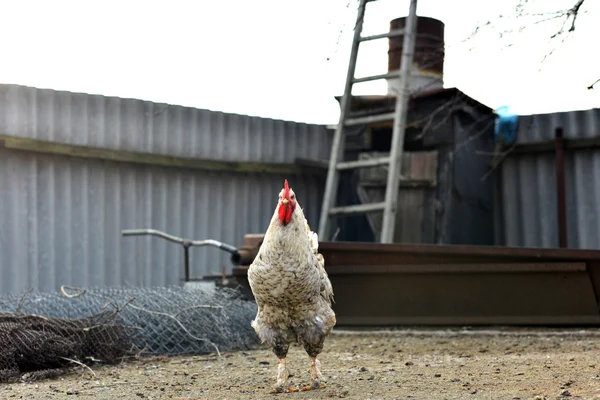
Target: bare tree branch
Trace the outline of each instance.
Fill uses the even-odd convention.
[[[597,79],[596,81],[586,88],[589,90],[595,89],[594,88],[594,87],[599,81],[600,83],[600,79]]]
[[[515,13],[510,13],[506,15],[500,15],[493,19],[485,22],[476,27],[470,35],[462,41],[464,43],[474,38],[484,29],[498,30],[498,35],[500,39],[512,37],[523,32],[530,28],[548,23],[552,23],[556,24],[558,20],[562,20],[562,23],[558,22],[558,27],[549,37],[550,50],[544,55],[540,63],[540,71],[542,66],[555,52],[560,47],[561,47],[576,29],[577,17],[583,12],[587,12],[581,10],[586,0],[574,0],[573,6],[566,9],[545,11],[533,10],[529,11],[535,1],[525,0],[520,0],[515,7]],[[504,22],[511,19],[515,21],[508,24],[509,28],[501,28],[500,22]],[[516,44],[511,41],[504,47],[508,48]],[[544,6],[549,3],[538,1],[537,4]],[[592,89],[597,81],[587,88]],[[515,28],[510,26],[515,24]]]
[[[568,15],[572,15],[572,24],[570,30],[569,28],[569,32],[571,32],[575,30],[575,25],[576,21],[579,11],[580,7],[581,7],[585,0],[578,0],[578,1],[570,11],[569,9]]]
[[[512,28],[500,30],[498,34],[500,38],[516,32],[520,33],[526,30],[530,26],[542,24],[562,18],[563,22],[558,31],[551,35],[549,39],[553,39],[571,32],[575,32],[577,18],[581,8],[585,0],[577,0],[573,7],[566,9],[544,12],[527,12],[527,7],[530,3],[529,0],[520,0],[515,9],[516,15],[499,15],[492,20],[489,20],[477,26],[469,36],[462,41],[466,42],[474,38],[483,29],[497,28],[499,21],[514,18],[517,20],[532,19],[517,29]],[[565,28],[570,20],[570,27],[567,31]],[[513,46],[511,42],[507,47]]]
[[[553,53],[554,53],[556,49],[564,43],[568,37],[569,36],[566,35],[562,36],[560,43],[556,45],[545,55],[544,56],[541,62],[542,65]],[[557,36],[553,36],[553,38],[555,37]],[[540,69],[541,71],[541,67],[540,65]]]
[[[22,307],[27,296],[28,295],[33,291],[33,288],[30,288],[29,290],[22,295],[19,301],[18,306],[16,312],[19,313],[21,312],[22,308]]]
[[[500,165],[501,165],[503,160],[514,150],[515,146],[514,145],[510,147],[507,150],[499,152],[495,152],[491,168],[481,177],[480,181],[482,182],[486,180],[491,174],[495,172]]]
[[[60,358],[78,365],[86,369],[90,372],[93,377],[96,377],[96,375],[94,371],[88,366],[81,362],[74,359],[67,358],[63,357],[58,357]]]

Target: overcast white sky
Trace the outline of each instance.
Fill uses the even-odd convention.
[[[336,124],[340,109],[333,96],[342,94],[356,10],[356,0],[202,0],[190,1],[120,0],[87,1],[79,0],[0,0],[0,47],[1,51],[0,82],[71,91],[125,97],[274,118],[316,123]],[[593,108],[600,105],[600,83],[595,91],[585,89],[600,76],[600,61],[596,54],[599,26],[600,6],[597,1],[585,1],[575,33],[542,65],[541,60],[554,46],[548,39],[560,25],[560,21],[534,25],[520,33],[499,39],[497,29],[486,29],[470,41],[462,42],[477,25],[499,15],[513,15],[516,1],[466,0],[420,0],[417,14],[437,18],[445,22],[446,38],[445,87],[457,87],[492,108],[507,104],[522,114]],[[364,34],[387,32],[390,20],[408,14],[408,0],[380,0],[368,5]],[[365,44],[359,56],[358,75],[387,72],[387,44],[386,40]],[[530,0],[533,12],[570,8],[576,0]],[[385,81],[358,85],[354,94],[384,94],[387,87]],[[527,20],[501,19],[500,29],[516,29]]]

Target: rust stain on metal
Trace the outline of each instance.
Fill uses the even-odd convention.
[[[533,271],[540,272],[586,272],[586,267],[585,263],[499,263],[477,264],[402,264],[388,265],[330,266],[327,270],[329,274],[338,274],[342,275],[353,274],[359,275],[364,274],[441,274],[445,273],[449,274],[466,273],[464,274],[481,273],[500,273],[529,272]]]
[[[398,261],[414,263],[467,263],[500,262],[506,260],[512,262],[525,262],[529,261],[540,262],[563,261],[600,261],[600,250],[514,247],[489,246],[449,245],[421,244],[392,244],[349,242],[319,242],[319,249],[326,259],[327,265],[349,265],[398,264]],[[264,234],[253,234],[245,236],[244,243],[250,246],[258,246],[262,241]]]
[[[417,32],[415,45],[414,62],[421,70],[433,72],[442,76],[444,65],[444,24],[443,22],[433,18],[419,16],[417,19]],[[398,36],[389,39],[388,62],[388,71],[398,70],[400,66],[403,43],[403,36]],[[406,17],[394,19],[390,23],[390,31],[405,29]]]
[[[325,258],[327,271],[333,284],[336,298],[335,308],[340,326],[361,325],[365,326],[388,325],[460,325],[464,324],[483,325],[497,324],[518,325],[600,325],[600,250],[555,249],[449,245],[321,242],[319,248]],[[256,255],[257,248],[262,240],[262,235],[253,235],[247,238],[242,264],[233,270],[234,275],[251,296],[246,277],[248,266]]]

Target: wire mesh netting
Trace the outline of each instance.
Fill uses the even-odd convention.
[[[195,288],[183,288],[178,286],[154,288],[108,288],[83,290],[74,288],[66,288],[56,293],[27,293],[23,295],[8,295],[0,297],[0,381],[31,380],[58,375],[74,365],[101,363],[117,363],[127,357],[137,357],[147,355],[172,355],[217,353],[248,348],[258,343],[258,338],[249,323],[256,314],[256,304],[245,299],[243,294],[232,289],[203,285]]]

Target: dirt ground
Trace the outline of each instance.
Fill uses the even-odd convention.
[[[250,351],[223,354],[222,361],[213,356],[177,357],[132,362],[115,366],[94,368],[95,377],[81,368],[60,378],[38,382],[0,385],[0,399],[277,399],[326,399],[335,398],[360,399],[600,399],[600,365],[599,356],[600,330],[473,330],[338,331],[330,337],[320,358],[326,387],[315,391],[272,395],[277,360],[269,349],[261,348]],[[293,375],[290,380],[293,385],[308,384],[308,358],[299,346],[294,346],[288,357],[288,365]]]

